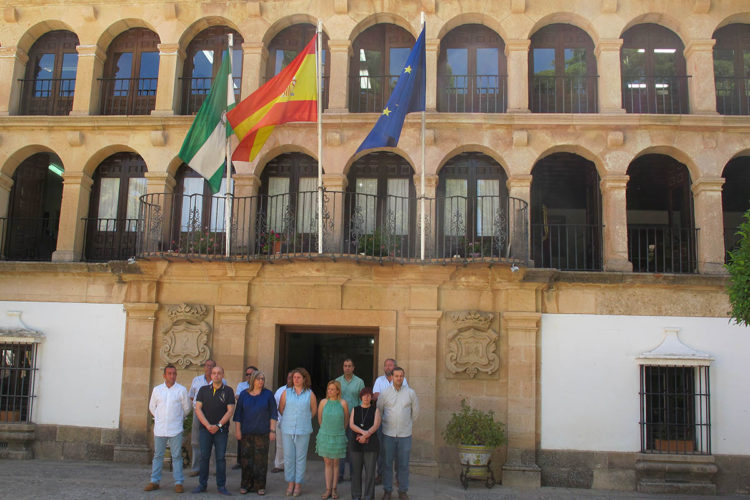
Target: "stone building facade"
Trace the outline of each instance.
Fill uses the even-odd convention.
[[[258,365],[278,384],[295,362],[306,363],[319,380],[335,377],[343,356],[354,356],[371,382],[387,356],[398,359],[424,408],[415,434],[412,469],[446,476],[459,470],[454,448],[444,445],[440,432],[462,399],[495,412],[507,426],[508,444],[496,452],[492,465],[505,484],[735,492],[748,492],[748,432],[740,417],[750,410],[738,389],[750,380],[741,359],[747,330],[729,323],[724,262],[742,213],[750,207],[750,10],[743,0],[592,1],[366,0],[123,1],[2,2],[0,50],[0,307],[21,312],[23,324],[6,319],[3,347],[37,362],[16,368],[35,383],[3,386],[3,392],[33,403],[6,409],[3,431],[24,456],[145,460],[149,455],[148,396],[167,361],[180,365],[179,382],[187,385],[209,355],[222,365],[234,386],[248,364]],[[236,96],[244,98],[273,76],[310,38],[319,19],[323,29],[323,214],[316,212],[317,127],[313,122],[278,126],[255,162],[234,163],[232,206],[211,194],[176,154],[214,75],[227,34],[234,34],[233,58]],[[422,191],[420,114],[408,115],[398,147],[354,154],[382,108],[420,28],[420,12],[426,17],[425,187]],[[108,369],[108,387],[92,388],[88,418],[56,414],[56,383],[81,381],[64,361],[80,354],[84,376],[96,380]],[[658,386],[662,376],[683,385],[679,396]],[[314,226],[319,217],[326,219],[322,255]],[[232,228],[228,259],[223,235]]]

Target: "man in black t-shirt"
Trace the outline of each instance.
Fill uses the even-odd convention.
[[[226,462],[225,455],[227,444],[229,424],[234,410],[235,402],[233,389],[223,383],[224,369],[216,365],[211,371],[212,384],[201,387],[196,397],[195,416],[201,423],[199,434],[201,457],[199,479],[199,485],[192,493],[206,492],[209,469],[209,463],[212,446],[215,450],[217,492],[228,496],[232,494],[226,489]]]

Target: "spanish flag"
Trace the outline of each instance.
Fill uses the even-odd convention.
[[[236,161],[252,161],[257,155],[276,125],[291,122],[317,121],[316,38],[316,34],[298,56],[278,74],[227,113],[227,118],[240,142],[233,154],[232,159]]]

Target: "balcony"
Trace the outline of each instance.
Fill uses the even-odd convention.
[[[507,95],[506,84],[508,79],[504,76],[490,75],[438,75],[439,98],[438,109],[442,112],[473,113],[502,113],[506,111]]]
[[[0,233],[4,238],[0,242],[0,258],[6,260],[29,261],[49,261],[56,247],[58,219],[47,217],[6,217],[0,219]]]
[[[84,251],[82,260],[90,262],[100,262],[114,260],[125,260],[136,255],[136,242],[139,225],[139,219],[85,218],[81,220],[84,228]]]
[[[75,79],[21,79],[19,82],[21,86],[21,98],[20,115],[68,115],[72,109],[73,101],[75,90]]]
[[[182,207],[202,205],[186,196],[171,194],[149,194],[141,197],[141,223],[138,227],[137,254],[140,258],[159,258],[265,260],[298,257],[313,258],[318,256],[382,262],[421,262],[434,263],[457,262],[509,262],[526,263],[528,259],[527,204],[522,200],[498,197],[491,214],[492,228],[486,227],[482,235],[444,230],[450,223],[444,219],[446,199],[369,195],[345,192],[325,191],[322,201],[315,192],[235,198],[228,202],[214,204],[211,214],[186,215]],[[322,214],[323,239],[322,254],[318,253],[318,212]],[[230,227],[230,252],[226,252],[226,227]],[[424,256],[422,260],[421,222],[424,218]],[[225,220],[225,205],[230,213],[228,224]]]
[[[715,76],[717,112],[722,115],[746,115],[750,114],[750,78],[734,77],[723,77]]]
[[[623,105],[628,113],[659,114],[687,114],[689,109],[688,92],[688,76],[638,76],[623,78],[622,85]]]
[[[193,115],[197,113],[207,96],[213,82],[213,78],[207,77],[198,77],[194,78],[181,78],[182,86],[182,115]],[[235,102],[240,102],[241,77],[233,77],[233,86],[235,90]]]
[[[157,78],[104,78],[100,80],[101,90],[101,107],[100,114],[105,115],[149,115],[155,106],[157,83]]]
[[[398,80],[399,75],[378,75],[374,76],[364,75],[362,76],[350,77],[349,87],[350,89],[350,98],[349,111],[353,113],[380,113],[384,108]]]
[[[531,224],[531,254],[535,267],[542,268],[554,268],[567,271],[599,271],[603,270],[602,261],[602,226],[590,224]]]
[[[530,102],[531,111],[535,113],[597,113],[597,76],[533,76],[530,80]]]
[[[666,273],[697,273],[697,252],[696,248],[697,236],[697,229],[691,228],[684,229],[671,227],[666,225],[628,225],[628,246],[629,260],[633,263],[633,272]]]

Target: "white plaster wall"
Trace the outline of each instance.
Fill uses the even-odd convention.
[[[542,316],[541,339],[541,445],[543,449],[634,452],[640,450],[639,411],[639,371],[636,357],[658,346],[664,339],[664,327],[679,327],[682,342],[697,350],[707,352],[715,358],[710,367],[712,454],[750,454],[750,409],[748,355],[750,351],[750,328],[740,327],[724,318],[707,318],[546,314]]]
[[[108,428],[119,428],[120,399],[122,384],[123,360],[126,316],[121,304],[52,303],[46,302],[18,302],[0,301],[0,325],[6,326],[10,324],[6,311],[22,311],[21,319],[27,327],[43,332],[47,338],[39,345],[36,380],[36,399],[34,403],[32,419],[35,423]]]

